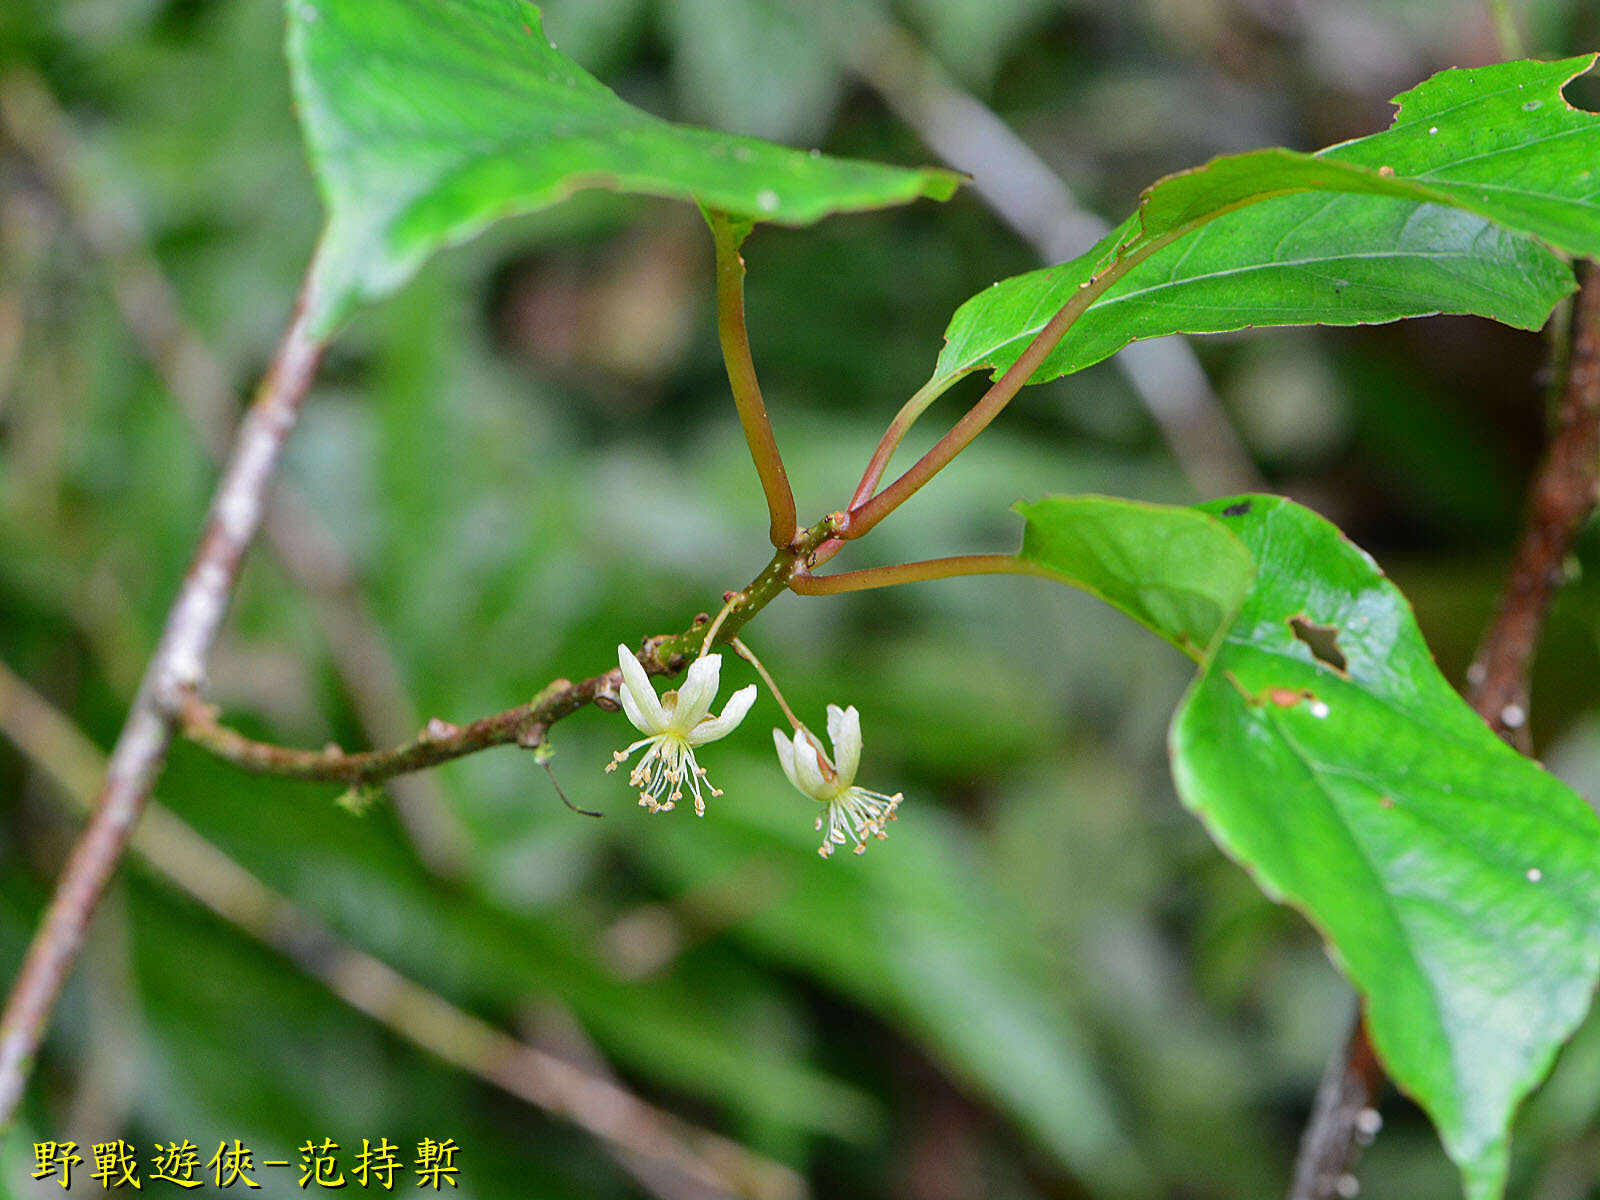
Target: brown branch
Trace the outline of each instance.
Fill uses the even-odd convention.
[[[514,1038],[458,1008],[372,956],[345,943],[292,902],[278,894],[154,800],[132,838],[132,847],[155,872],[247,934],[275,949],[332,992],[412,1044],[529,1103],[568,1120],[603,1141],[645,1186],[665,1200],[734,1196],[797,1200],[807,1192],[804,1182],[789,1169],[717,1134],[696,1127],[642,1100],[605,1077]],[[0,663],[0,730],[51,779],[76,813],[89,812],[103,767],[100,754],[86,735]]]
[[[1359,1004],[1352,1014],[1350,1035],[1329,1058],[1298,1153],[1289,1200],[1332,1200],[1349,1194],[1346,1183],[1364,1137],[1376,1131],[1376,1106],[1386,1079],[1367,1034]]]
[[[122,198],[124,189],[95,179],[82,146],[44,81],[32,72],[17,68],[0,80],[0,120],[7,135],[26,153],[81,239],[104,266],[114,300],[139,349],[190,422],[203,446],[218,463],[226,458],[236,397],[226,372],[206,343],[183,318],[178,296],[148,247],[137,215]],[[400,669],[346,555],[300,493],[282,483],[268,501],[262,532],[289,574],[308,595],[344,689],[366,738],[375,745],[398,741],[422,724],[400,678]],[[420,857],[433,872],[450,878],[463,867],[468,836],[453,815],[444,791],[433,777],[418,775],[392,787],[396,809]]]
[[[551,683],[531,702],[458,726],[435,718],[412,740],[387,749],[347,753],[334,745],[320,751],[291,748],[252,739],[218,722],[216,709],[191,692],[182,697],[179,710],[183,735],[213,754],[242,769],[255,773],[357,785],[374,783],[418,771],[499,745],[517,744],[530,749],[542,744],[549,725],[599,698],[614,697],[620,685],[620,671],[614,670],[575,683],[562,679]]]
[[[1544,619],[1556,591],[1568,580],[1568,558],[1578,536],[1593,511],[1600,486],[1600,268],[1585,262],[1578,271],[1582,283],[1571,318],[1571,346],[1557,404],[1549,449],[1529,489],[1519,537],[1497,611],[1468,673],[1472,704],[1501,736],[1524,753],[1530,753],[1529,708],[1531,666]]]
[[[234,587],[243,556],[260,523],[263,504],[285,442],[320,361],[324,344],[310,334],[306,319],[308,294],[303,290],[284,337],[244,419],[213,499],[200,541],[108,763],[94,813],[68,859],[0,1017],[0,1129],[9,1126],[24,1091],[35,1054],[56,999],[81,950],[88,922],[124,851],[171,743],[171,712],[185,689],[198,686]]]
[[[1587,262],[1579,265],[1580,288],[1571,317],[1569,350],[1563,355],[1558,342],[1556,360],[1566,359],[1549,447],[1530,484],[1521,527],[1498,608],[1468,674],[1467,701],[1494,731],[1524,753],[1532,751],[1528,727],[1531,666],[1544,619],[1556,590],[1567,580],[1567,559],[1600,494],[1600,268]],[[1349,1038],[1330,1059],[1298,1156],[1290,1200],[1335,1200],[1359,1152],[1364,1113],[1372,1109],[1385,1079],[1358,1015]]]

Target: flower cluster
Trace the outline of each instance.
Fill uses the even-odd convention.
[[[624,645],[618,645],[618,659],[622,677],[619,701],[629,721],[645,736],[615,754],[606,771],[613,771],[639,750],[645,751],[630,772],[630,784],[641,789],[639,803],[653,812],[671,811],[687,787],[694,799],[697,815],[705,816],[705,794],[721,796],[695,758],[696,749],[733,731],[749,712],[758,688],[751,684],[732,694],[719,717],[709,716],[720,682],[721,655],[704,653],[689,668],[682,689],[657,695],[643,667]],[[831,760],[814,734],[799,723],[791,738],[772,730],[780,764],[790,783],[804,795],[824,806],[815,826],[825,834],[818,853],[829,858],[835,847],[853,842],[855,854],[864,852],[868,837],[884,838],[903,796],[870,791],[854,784],[862,749],[860,718],[855,707],[827,706],[827,729],[833,752]]]

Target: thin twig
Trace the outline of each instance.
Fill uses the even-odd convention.
[[[696,1127],[634,1096],[616,1083],[512,1037],[460,1009],[370,955],[343,942],[304,911],[266,885],[154,800],[149,803],[131,845],[150,867],[244,933],[274,948],[335,994],[414,1045],[531,1104],[570,1121],[607,1144],[640,1181],[665,1200],[703,1200],[708,1196],[753,1196],[776,1200],[800,1200],[807,1187],[790,1169],[721,1136]],[[104,764],[87,736],[0,663],[0,730],[51,779],[78,814],[90,809]]]
[[[1358,1004],[1352,1015],[1349,1035],[1328,1060],[1299,1149],[1290,1194],[1291,1200],[1333,1200],[1350,1194],[1347,1182],[1362,1142],[1363,1131],[1376,1132],[1376,1108],[1386,1077],[1371,1045]]]
[[[1532,749],[1528,729],[1530,673],[1534,654],[1551,598],[1567,577],[1567,559],[1600,494],[1600,269],[1587,262],[1579,267],[1580,288],[1572,315],[1570,352],[1557,345],[1555,359],[1567,361],[1548,450],[1530,485],[1523,520],[1498,609],[1469,672],[1466,699],[1493,730],[1526,754]],[[1376,1103],[1384,1078],[1359,1019],[1348,1039],[1331,1057],[1297,1160],[1290,1200],[1335,1200],[1360,1148],[1361,1115]]]
[[[834,30],[834,48],[941,159],[971,176],[973,190],[1049,264],[1067,261],[1090,248],[1111,228],[1102,219],[1080,207],[1067,185],[1040,156],[979,99],[961,88],[908,31],[886,20],[869,20],[853,14],[849,23]],[[1198,495],[1262,490],[1261,478],[1186,340],[1175,336],[1132,343],[1114,359],[1144,404],[1173,457]]]
[[[218,722],[216,709],[189,691],[180,700],[181,729],[184,736],[211,753],[244,770],[255,773],[356,785],[370,784],[425,769],[496,746],[515,744],[531,749],[543,745],[548,726],[603,696],[614,696],[620,686],[620,671],[614,670],[574,683],[562,678],[545,687],[533,701],[459,726],[435,718],[414,738],[390,748],[348,753],[332,745],[322,750],[303,750],[251,739]]]
[[[85,931],[103,890],[117,866],[171,744],[173,707],[184,689],[198,686],[233,590],[244,554],[259,526],[263,505],[284,444],[321,359],[323,343],[311,335],[306,318],[309,295],[303,290],[283,339],[240,429],[232,453],[215,492],[202,536],[115,746],[90,821],[70,855],[0,1017],[0,1129],[8,1128],[23,1094],[35,1054],[56,999],[81,950]]]
[[[227,454],[236,398],[226,372],[206,343],[183,318],[177,294],[148,247],[137,216],[116,186],[97,182],[71,126],[43,80],[30,70],[14,69],[0,83],[0,119],[8,136],[27,154],[79,236],[105,267],[113,297],[138,347],[193,426],[202,445],[220,463]],[[395,657],[345,554],[300,492],[281,482],[269,500],[262,528],[267,542],[310,599],[336,669],[364,734],[373,745],[398,741],[421,723],[403,684]],[[419,775],[402,780],[391,789],[396,809],[423,863],[440,876],[457,877],[464,865],[468,839],[435,777]]]

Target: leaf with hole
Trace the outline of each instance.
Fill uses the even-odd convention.
[[[1442,677],[1403,597],[1365,553],[1310,510],[1276,497],[1252,495],[1185,510],[1129,505],[1114,522],[1104,499],[1057,498],[1026,506],[1024,557],[1092,590],[1180,645],[1202,645],[1201,673],[1175,715],[1169,738],[1175,781],[1183,801],[1265,892],[1300,909],[1323,933],[1346,974],[1364,997],[1372,1041],[1392,1078],[1430,1113],[1472,1200],[1501,1196],[1507,1168],[1509,1120],[1588,1009],[1600,968],[1600,821],[1580,796],[1498,739]],[[1225,542],[1193,518],[1218,522],[1253,561],[1253,572],[1204,568]],[[1208,632],[1204,618],[1232,593],[1239,602]],[[1179,513],[1193,527],[1175,542]]]
[[[499,218],[555,204],[580,189],[597,187],[693,201],[744,219],[802,226],[837,212],[864,210],[952,194],[960,176],[942,169],[905,169],[808,153],[754,139],[673,124],[626,103],[545,40],[537,7],[519,0],[287,0],[289,57],[297,106],[329,219],[317,252],[308,302],[314,331],[325,335],[358,301],[380,297],[404,283],[436,248],[462,242]]]

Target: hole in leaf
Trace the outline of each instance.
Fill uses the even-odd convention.
[[[1348,662],[1336,643],[1339,631],[1335,626],[1319,625],[1302,616],[1296,616],[1289,619],[1289,624],[1295,637],[1309,648],[1316,658],[1340,673],[1345,673]]]
[[[1243,500],[1222,509],[1222,516],[1240,516],[1251,512],[1252,502],[1248,500]]]

